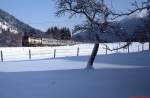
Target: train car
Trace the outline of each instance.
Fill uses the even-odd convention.
[[[50,38],[46,38],[34,37],[23,37],[22,40],[23,38],[22,42],[22,46],[32,47],[33,46],[59,46],[72,45],[76,44],[76,42],[68,40],[58,40]]]
[[[42,44],[42,38],[34,37],[23,37],[22,40],[22,45],[25,46],[41,46]]]

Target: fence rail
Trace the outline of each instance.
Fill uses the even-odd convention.
[[[81,44],[79,45],[71,46],[53,47],[20,47],[14,48],[16,47],[10,48],[0,48],[0,56],[1,62],[8,61],[13,61],[30,60],[47,59],[54,58],[54,59],[58,57],[75,56],[81,56],[90,55],[92,51],[93,45],[94,44]],[[99,51],[98,49],[98,54],[101,55],[105,55],[115,53],[125,53],[140,52],[145,50],[149,50],[150,46],[149,47],[149,43],[142,44],[140,43],[135,43],[125,49],[121,49],[113,51],[109,51],[105,46],[101,45],[100,46]],[[111,44],[107,45],[109,46],[114,47],[118,47],[116,46],[121,44],[119,43]]]

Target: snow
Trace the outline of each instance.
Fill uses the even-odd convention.
[[[37,72],[33,72],[11,73],[4,73],[0,75],[0,78],[3,79],[1,82],[0,94],[1,98],[130,98],[130,96],[149,96],[149,86],[150,88],[149,81],[150,83],[149,76],[149,70],[145,69],[133,69],[125,70],[109,69],[111,70],[105,69],[101,69],[103,70],[86,71],[88,70],[77,70],[57,71]]]
[[[9,27],[6,22],[0,22],[0,28],[6,30],[4,31],[8,30]]]
[[[6,31],[9,29],[10,31],[11,32],[15,34],[18,34],[19,33],[16,29],[12,28],[13,27],[7,24],[9,23],[5,22],[0,22],[0,29],[2,29]],[[2,33],[1,31],[0,33]]]
[[[148,11],[147,10],[144,10],[140,11],[139,13],[139,11],[135,13],[132,15],[130,16],[134,17],[137,17],[142,18],[148,16]]]
[[[67,57],[56,59],[45,60],[35,61],[13,62],[8,62],[0,63],[0,97],[3,98],[129,98],[132,96],[150,96],[150,78],[149,76],[150,72],[150,68],[149,63],[150,65],[149,57],[150,59],[149,51],[145,51],[145,52],[125,54],[120,53],[118,54],[100,55],[98,56],[94,65],[95,70],[86,70],[85,67],[87,60],[89,56],[71,57]]]
[[[136,13],[132,14],[134,15],[127,16],[118,21],[118,20],[111,22],[110,25],[114,26],[112,27],[114,28],[107,27],[105,31],[104,32],[106,33],[101,33],[98,27],[95,26],[94,31],[91,32],[90,30],[85,30],[83,31],[84,30],[79,31],[76,33],[74,33],[73,38],[74,40],[84,42],[97,42],[97,36],[99,39],[99,41],[104,42],[125,42],[129,40],[130,39],[134,38],[136,34],[139,29],[140,28],[144,28],[145,24],[145,22],[148,18],[149,20],[148,12],[147,10],[143,10],[143,11]],[[120,27],[122,29],[120,29],[116,27]],[[150,38],[150,36],[147,37]],[[147,40],[146,38],[145,40]]]
[[[145,51],[141,51],[141,47],[139,52],[137,52],[138,43],[134,43],[130,48],[132,53],[126,53],[121,50],[117,53],[110,53],[107,55],[101,53],[102,50],[96,58],[94,65],[94,69],[92,70],[85,69],[87,61],[90,56],[86,53],[79,56],[66,56],[64,53],[62,57],[44,59],[43,60],[21,61],[10,61],[0,62],[0,98],[129,98],[132,96],[146,96],[150,97],[150,59],[149,61],[150,55],[150,51],[146,51],[147,47],[148,47],[146,43],[144,46]],[[65,53],[66,48],[73,49],[80,46],[81,50],[88,48],[93,47],[93,44],[79,45],[68,47],[65,46],[61,47],[53,47],[56,49],[64,49],[64,50],[60,50]],[[14,49],[6,48],[2,48],[4,49],[11,52]],[[39,49],[31,47],[36,53]],[[115,45],[109,44],[113,47],[119,44],[113,44]],[[20,48],[14,48],[18,51],[20,51]],[[20,55],[18,52],[16,56]],[[47,47],[46,50],[51,48]],[[70,53],[69,51],[70,55],[73,55]]]
[[[66,57],[54,59],[37,60],[29,61],[19,61],[1,62],[0,65],[0,72],[16,72],[33,71],[43,71],[56,70],[60,70],[77,69],[82,69],[86,68],[86,64],[89,57],[90,56],[81,56],[77,57]],[[128,54],[122,53],[113,54],[105,55],[98,55],[96,60],[94,66],[96,69],[115,68],[119,69],[134,68],[139,68],[149,66],[150,63],[149,58],[150,57],[149,52],[142,52],[140,53],[132,53]]]
[[[79,47],[79,55],[82,56],[90,55],[92,51],[94,44],[76,44],[78,45],[69,46],[53,47],[10,47],[6,47],[0,48],[0,52],[1,50],[3,53],[3,57],[4,61],[16,61],[25,60],[29,60],[29,49],[31,52],[31,58],[32,60],[43,59],[47,59],[54,58],[54,49],[56,49],[56,58],[60,57],[77,56],[77,51]],[[139,43],[135,42],[130,47],[130,52],[136,52],[144,50],[148,50],[149,48],[149,44],[147,43],[143,44],[143,45]],[[106,54],[106,49],[103,49],[106,47],[102,44],[100,44],[100,47],[98,53],[99,55],[104,54]],[[123,45],[125,43],[111,43],[107,45],[112,48],[119,47],[119,45]],[[128,51],[128,49],[121,49],[117,52],[123,53],[127,53]],[[117,51],[108,51],[107,50],[108,54],[116,53]]]

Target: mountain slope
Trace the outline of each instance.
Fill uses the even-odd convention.
[[[149,26],[150,22],[150,19],[148,15],[145,15],[141,14],[140,18],[138,15],[134,16],[129,16],[122,19],[122,20],[110,23],[109,24],[114,28],[107,27],[105,31],[103,32],[105,33],[101,33],[99,28],[95,27],[94,31],[86,30],[79,32],[75,34],[74,33],[73,39],[77,41],[88,42],[115,42],[138,41],[143,41],[141,42],[149,41],[150,39],[150,34],[148,30],[146,29],[148,29],[150,25]]]
[[[14,28],[16,28],[18,32],[23,33],[21,34],[25,34],[26,32],[27,35],[40,36],[42,35],[42,31],[35,29],[28,25],[15,18],[15,17],[4,11],[0,9],[0,22],[5,22]]]
[[[27,24],[24,23],[17,19],[13,16],[6,12],[1,9],[0,10],[0,46],[6,46],[4,47],[11,46],[22,46],[22,37],[24,36],[28,36],[41,37],[43,36],[43,32],[39,30],[33,28]]]

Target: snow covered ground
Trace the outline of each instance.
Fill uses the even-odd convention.
[[[146,96],[150,97],[150,62],[149,57],[150,59],[150,51],[144,51],[144,52],[125,54],[127,53],[121,53],[105,55],[98,55],[94,64],[95,70],[87,70],[85,69],[88,57],[90,56],[68,57],[64,57],[55,59],[39,60],[30,61],[6,62],[0,63],[0,98],[131,98],[131,96]]]
[[[3,53],[3,60],[6,61],[16,61],[25,60],[29,60],[29,49],[31,52],[31,58],[32,60],[43,59],[47,59],[54,58],[54,49],[56,49],[56,58],[60,57],[77,56],[77,52],[79,47],[79,55],[82,56],[90,55],[92,51],[93,47],[93,44],[79,44],[77,45],[69,46],[53,47],[16,47],[18,48],[14,47],[10,48],[4,47],[5,48],[0,48],[0,52],[1,50]],[[143,45],[139,43],[133,43],[130,47],[130,52],[136,52],[144,50],[148,50],[149,46],[148,43],[146,43]],[[106,54],[106,50],[104,45],[100,44],[100,48],[99,49],[98,54]],[[118,46],[125,43],[111,43],[107,45],[109,45],[109,46],[113,48],[114,47],[118,47],[116,46],[120,47]],[[121,53],[127,53],[128,51],[128,49],[122,49],[117,52]],[[118,51],[107,51],[109,55],[110,54],[115,53]]]
[[[89,57],[90,56],[81,56],[77,57],[74,56],[70,57],[65,57],[54,59],[37,60],[29,61],[14,61],[4,62],[0,62],[0,72],[16,72],[33,71],[41,71],[58,70],[65,70],[78,69],[82,69],[86,68],[86,64]],[[144,51],[145,52],[133,53],[128,54],[126,53],[120,53],[105,55],[98,55],[95,61],[94,66],[97,69],[105,69],[116,68],[114,69],[134,68],[149,67],[150,63],[150,59],[149,61],[150,56],[149,54],[150,52]]]

